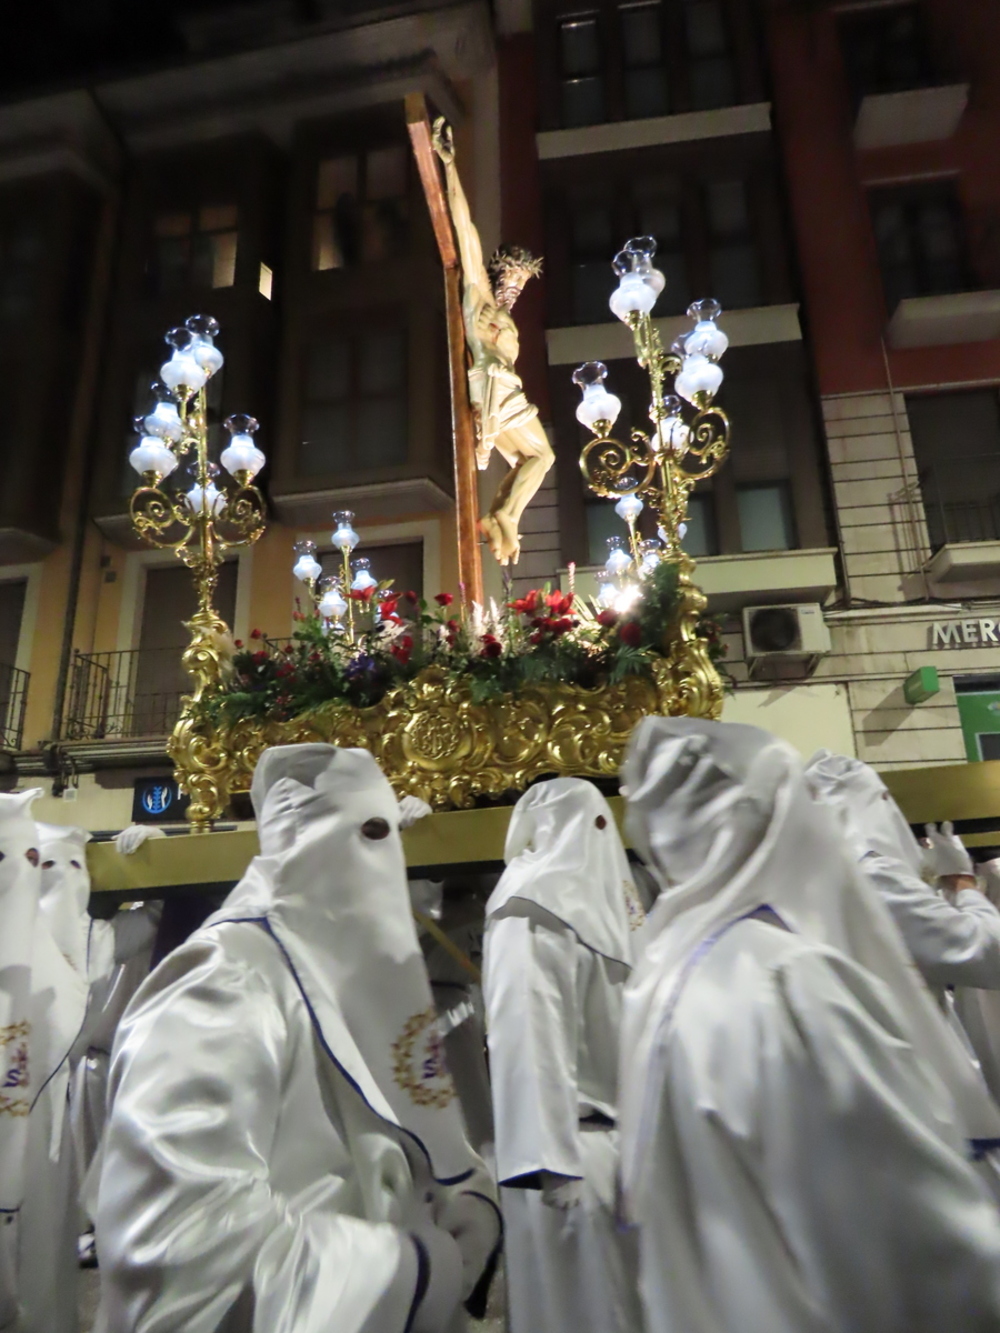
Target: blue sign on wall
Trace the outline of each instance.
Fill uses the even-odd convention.
[[[181,794],[174,778],[157,777],[136,779],[134,785],[132,820],[137,823],[152,822],[179,822],[184,820],[189,798]]]

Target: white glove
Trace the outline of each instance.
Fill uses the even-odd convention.
[[[975,869],[971,857],[959,838],[954,833],[953,823],[946,821],[940,825],[940,829],[933,824],[924,825],[929,845],[929,860],[931,873],[938,878],[954,875],[975,876]]]
[[[546,1206],[563,1211],[568,1211],[578,1206],[583,1198],[584,1183],[582,1179],[562,1175],[542,1170],[542,1201]]]
[[[414,1333],[439,1333],[450,1325],[462,1299],[463,1273],[462,1259],[457,1242],[445,1231],[428,1223],[412,1233],[425,1249],[430,1268],[428,1285],[416,1312],[412,1326]]]
[[[132,855],[148,840],[152,838],[162,838],[167,836],[163,830],[155,825],[139,824],[133,823],[117,834],[114,840],[117,851],[123,855]]]
[[[432,807],[422,799],[411,795],[407,795],[399,799],[399,817],[401,829],[407,829],[413,826],[416,822],[432,813]]]
[[[466,1301],[475,1288],[500,1240],[502,1230],[499,1210],[494,1201],[467,1190],[452,1195],[436,1215],[437,1225],[451,1235],[459,1248],[462,1260],[462,1300]]]

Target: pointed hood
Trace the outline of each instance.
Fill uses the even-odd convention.
[[[806,782],[815,798],[827,804],[835,811],[858,861],[870,852],[902,862],[916,875],[922,877],[926,870],[927,858],[898,805],[875,770],[860,760],[820,749],[810,760],[805,769]]]
[[[972,1140],[1000,1139],[1000,1115],[913,966],[886,907],[867,883],[829,811],[810,797],[798,755],[788,744],[755,727],[685,718],[645,718],[633,732],[622,773],[628,797],[627,828],[638,850],[663,887],[648,921],[646,952],[626,988],[622,1037],[622,1148],[625,1191],[634,1190],[643,1159],[650,1107],[659,1100],[662,1065],[658,1058],[687,969],[719,933],[760,908],[769,907],[796,934],[844,953],[889,986],[908,1021],[914,1045],[954,1098],[965,1135]]]
[[[424,1148],[435,1177],[441,1181],[464,1177],[479,1163],[466,1140],[454,1086],[444,1063],[434,1004],[410,908],[396,797],[368,751],[305,743],[265,750],[256,767],[251,794],[257,818],[261,852],[220,910],[202,928],[233,920],[258,920],[276,939],[311,1011],[314,1024],[328,1054],[378,1115],[406,1130]]]
[[[611,809],[594,784],[578,778],[560,778],[536,784],[520,798],[512,812],[505,845],[506,869],[486,905],[487,920],[514,898],[535,903],[571,929],[583,945],[594,952],[631,967],[635,956],[635,933],[644,924],[645,916]]]
[[[87,949],[91,920],[87,910],[90,894],[90,879],[86,858],[86,845],[91,839],[91,834],[85,830],[69,826],[59,826],[39,822],[37,826],[41,861],[41,891],[40,906],[57,947],[81,976],[88,976]]]

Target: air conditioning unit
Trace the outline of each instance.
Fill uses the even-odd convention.
[[[831,652],[831,638],[819,603],[746,607],[743,611],[743,629],[746,658],[751,663],[762,660],[783,661],[800,661],[817,658]]]

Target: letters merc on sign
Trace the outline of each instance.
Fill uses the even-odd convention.
[[[981,647],[994,645],[1000,648],[1000,620],[992,619],[971,619],[943,622],[932,622],[930,648],[944,647]]]

